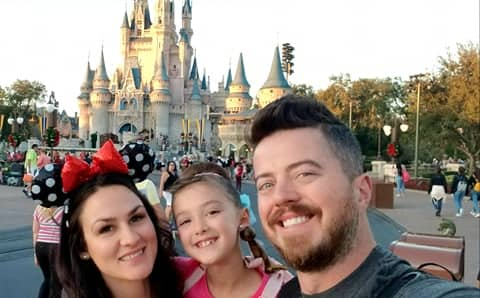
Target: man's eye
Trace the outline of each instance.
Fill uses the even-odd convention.
[[[257,186],[257,190],[266,190],[274,186],[273,185],[272,183],[262,183],[264,184],[260,184]]]

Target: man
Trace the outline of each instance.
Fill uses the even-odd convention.
[[[254,177],[258,195],[258,208],[263,228],[267,237],[279,251],[287,263],[297,271],[299,286],[304,297],[478,297],[480,292],[472,287],[467,287],[462,284],[438,279],[415,270],[403,261],[375,243],[367,218],[367,209],[371,198],[372,182],[362,169],[362,157],[359,144],[346,126],[342,123],[322,104],[312,99],[288,95],[270,104],[258,112],[253,121],[250,138],[251,144],[254,149],[253,162],[255,173]],[[297,297],[291,294],[286,297]]]
[[[37,172],[37,160],[38,146],[37,144],[33,144],[30,149],[26,152],[24,165],[25,171],[26,173],[31,175],[31,178],[35,176]],[[23,190],[22,190],[25,195],[29,197],[31,196],[31,185],[32,183],[30,179],[25,181],[24,182],[25,186]]]

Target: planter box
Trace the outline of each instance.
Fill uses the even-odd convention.
[[[393,202],[394,184],[389,182],[384,182],[380,180],[373,180],[372,198],[370,202],[370,207],[388,209],[393,209],[394,205]]]

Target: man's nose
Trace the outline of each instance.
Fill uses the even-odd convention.
[[[284,180],[279,180],[274,187],[272,195],[273,196],[273,200],[276,205],[281,205],[290,203],[298,201],[300,198],[299,194],[294,184],[291,180],[292,179],[282,179]]]

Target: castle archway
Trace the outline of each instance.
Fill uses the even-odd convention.
[[[125,132],[136,133],[137,131],[137,130],[136,126],[130,123],[126,123],[122,125],[119,130],[119,134],[123,134]]]

